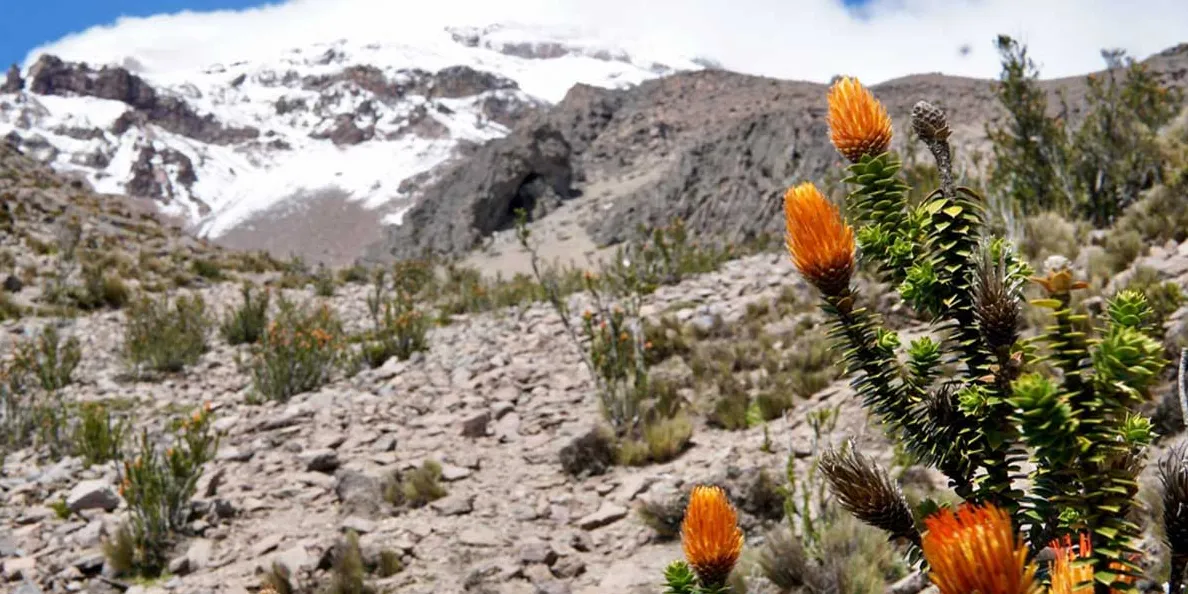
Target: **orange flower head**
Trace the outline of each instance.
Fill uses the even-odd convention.
[[[828,91],[828,121],[831,141],[837,151],[850,162],[857,162],[865,155],[879,155],[889,150],[892,137],[892,122],[884,106],[856,78],[842,77]]]
[[[722,487],[699,485],[692,490],[681,527],[682,543],[686,559],[697,575],[703,587],[723,586],[740,555],[743,544],[743,534],[737,523],[737,513],[729,502]]]
[[[1014,533],[1009,513],[992,505],[980,506],[964,504],[957,511],[943,510],[925,519],[926,531],[922,539],[923,554],[931,568],[930,578],[942,594],[1038,594],[1040,586],[1035,577],[1037,567],[1034,562],[1027,563],[1028,550],[1023,540]]]
[[[1055,552],[1055,556],[1052,562],[1050,576],[1051,585],[1049,590],[1050,594],[1091,594],[1094,590],[1093,581],[1094,577],[1093,566],[1085,561],[1091,556],[1092,550],[1090,541],[1087,535],[1082,533],[1079,539],[1079,550],[1074,551],[1070,537],[1066,535],[1062,541],[1054,541],[1050,545]]]
[[[784,198],[787,249],[793,262],[802,275],[827,296],[839,296],[848,289],[854,265],[855,244],[852,228],[845,222],[837,208],[829,202],[810,181],[788,189]]]

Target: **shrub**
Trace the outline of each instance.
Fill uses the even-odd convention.
[[[433,501],[443,497],[448,493],[440,483],[443,468],[434,460],[425,460],[420,467],[396,474],[393,482],[386,487],[386,499],[395,505],[407,505],[411,507],[421,507]]]
[[[182,370],[185,366],[194,364],[206,351],[210,323],[206,315],[205,303],[200,295],[179,295],[171,302],[167,295],[156,299],[146,296],[134,301],[126,311],[124,331],[124,356],[137,372],[146,369],[157,372],[173,373]]]
[[[75,426],[73,437],[74,451],[83,458],[85,466],[105,463],[111,460],[119,460],[122,456],[123,441],[128,425],[127,419],[113,419],[111,412],[104,403],[83,403],[80,408],[79,420]]]
[[[373,369],[380,366],[392,356],[405,361],[414,353],[428,349],[427,332],[431,323],[428,316],[417,308],[410,293],[397,289],[395,296],[384,303],[381,317],[375,319],[375,326],[368,341],[364,343],[362,354],[367,364]]]
[[[33,385],[28,371],[22,367],[11,364],[0,363],[0,452],[4,453],[27,447],[45,448],[53,458],[57,458],[68,451],[69,445],[66,435],[66,424],[65,405],[57,392],[46,392]]]
[[[119,573],[151,577],[159,575],[168,562],[167,554],[177,535],[189,519],[190,503],[204,464],[211,459],[217,449],[218,439],[211,427],[211,413],[208,405],[188,417],[177,420],[172,425],[172,445],[162,452],[156,447],[146,431],[142,432],[136,456],[122,465],[120,476],[120,493],[128,505],[129,516],[112,540],[104,543],[104,550],[111,566]]]
[[[88,311],[98,310],[103,308],[118,309],[124,307],[130,299],[130,291],[122,279],[116,274],[105,272],[102,267],[93,264],[83,265],[82,272],[83,283],[81,287],[69,287],[68,292],[69,298],[78,308]]]
[[[341,362],[343,336],[340,322],[327,305],[312,308],[299,306],[281,297],[277,315],[254,350],[251,370],[255,391],[266,399],[285,401],[297,394],[315,389],[328,382],[336,366]]]
[[[78,338],[71,336],[63,342],[57,328],[52,324],[46,326],[36,338],[22,343],[17,347],[13,364],[33,377],[42,389],[48,391],[56,391],[71,383],[74,371],[80,362],[82,353]]]
[[[244,283],[241,290],[242,300],[241,304],[234,310],[225,315],[220,328],[223,337],[229,345],[250,344],[256,344],[266,331],[268,323],[268,310],[271,294],[266,287],[260,297],[253,297],[253,287],[248,283]]]

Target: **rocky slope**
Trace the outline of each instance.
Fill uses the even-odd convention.
[[[368,250],[371,258],[406,257],[428,251],[458,254],[471,250],[493,231],[506,226],[512,210],[527,205],[543,213],[561,206],[581,211],[584,226],[595,243],[605,245],[632,237],[638,225],[655,226],[680,215],[697,234],[738,242],[765,233],[780,233],[780,197],[789,184],[804,180],[820,181],[837,174],[842,162],[828,142],[825,120],[825,85],[761,78],[723,71],[710,70],[675,74],[620,91],[578,85],[556,106],[521,122],[509,137],[485,144],[471,160],[462,161],[423,190],[422,201],[405,215],[406,224],[387,228],[387,239]],[[903,147],[911,105],[924,98],[946,109],[958,155],[968,161],[973,152],[987,152],[984,125],[1003,116],[990,81],[930,74],[908,76],[871,87],[895,120],[898,146]],[[1146,63],[1171,86],[1188,87],[1188,45],[1181,45],[1149,58]],[[1049,92],[1066,94],[1075,121],[1084,102],[1084,77],[1044,81]]]

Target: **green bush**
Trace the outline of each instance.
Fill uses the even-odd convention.
[[[205,303],[200,295],[187,296],[181,295],[170,301],[167,295],[156,299],[146,296],[134,301],[126,311],[124,331],[124,356],[137,372],[144,370],[169,373],[181,371],[185,366],[194,364],[208,348],[209,321],[206,314]]]
[[[256,344],[266,331],[268,323],[268,310],[271,294],[267,287],[259,297],[254,297],[252,285],[244,283],[241,290],[242,298],[241,304],[234,310],[225,315],[220,328],[222,335],[229,345],[250,344]]]
[[[165,570],[171,545],[175,543],[177,534],[189,520],[190,504],[205,463],[211,459],[217,449],[218,437],[212,432],[210,407],[204,407],[188,417],[175,421],[172,426],[172,445],[163,451],[156,447],[146,431],[141,433],[137,455],[122,465],[119,490],[128,507],[129,517],[112,539],[104,543],[104,551],[112,568],[120,575],[129,574],[153,578]]]
[[[123,441],[128,427],[128,419],[114,419],[106,404],[93,402],[81,404],[79,418],[75,426],[73,436],[74,451],[83,458],[85,467],[95,464],[102,464],[111,460],[119,460],[122,456]]]
[[[73,374],[81,359],[81,347],[77,338],[72,336],[63,341],[56,327],[52,324],[46,326],[35,339],[18,344],[14,359],[14,364],[25,371],[36,380],[41,388],[47,391],[59,390],[72,382]]]
[[[285,401],[297,394],[315,389],[328,382],[336,366],[342,362],[343,333],[341,323],[329,308],[324,305],[312,309],[304,305],[298,306],[281,297],[276,318],[270,324],[254,351],[250,369],[256,393],[267,399]]]

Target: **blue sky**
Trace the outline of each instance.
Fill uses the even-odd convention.
[[[113,23],[119,16],[148,16],[161,13],[173,13],[185,10],[204,11],[241,8],[263,4],[264,2],[248,0],[4,0],[4,14],[0,21],[0,62],[6,69],[9,64],[22,62],[28,52],[38,46],[58,39],[68,34],[82,31],[93,26]]]

